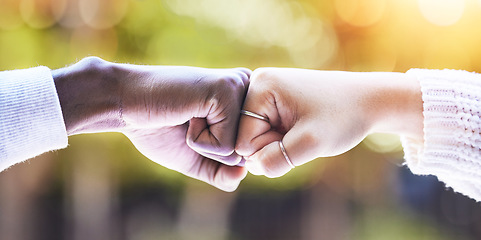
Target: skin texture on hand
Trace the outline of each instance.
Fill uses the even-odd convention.
[[[242,68],[230,69],[210,69],[190,67],[162,66],[145,66],[111,63],[92,57],[83,60],[69,67],[53,71],[53,74],[67,129],[68,135],[112,131],[120,132],[127,136],[140,152],[153,161],[191,177],[204,181],[226,191],[234,191],[246,174],[246,169],[236,166],[242,159],[234,150],[240,109],[249,83],[250,70]]]
[[[237,154],[247,157],[246,166],[251,173],[271,177],[279,177],[288,172],[291,168],[282,154],[278,141],[282,140],[288,155],[294,165],[301,165],[318,157],[327,157],[342,154],[357,145],[369,134],[375,132],[387,132],[407,135],[422,138],[422,101],[419,83],[405,74],[395,73],[363,73],[307,70],[299,69],[267,68],[254,70],[243,109],[268,117],[270,123],[247,116],[241,116],[236,149]]]

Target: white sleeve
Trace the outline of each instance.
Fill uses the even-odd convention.
[[[426,175],[434,175],[453,190],[481,202],[481,75],[464,71],[450,70],[431,70],[411,69],[406,73],[417,76],[420,81],[423,101],[424,129],[424,139],[413,139],[405,137],[401,138],[405,153],[405,160],[412,173]]]
[[[66,130],[57,93],[50,70],[46,67],[37,67],[35,68],[0,72],[0,171],[2,171],[10,166],[49,151],[66,147],[68,143]]]

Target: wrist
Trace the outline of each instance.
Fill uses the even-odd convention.
[[[114,76],[113,64],[95,57],[88,57],[73,65],[62,69],[53,70],[52,74],[57,91],[68,135],[100,132],[117,131],[124,126],[121,115],[121,91],[119,79]]]
[[[373,73],[373,80],[368,93],[369,111],[371,122],[371,132],[380,132],[393,133],[418,138],[423,136],[423,106],[422,95],[419,81],[415,77],[402,73]]]

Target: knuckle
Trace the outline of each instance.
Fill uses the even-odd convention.
[[[234,93],[238,92],[242,92],[246,89],[243,82],[241,76],[236,74],[231,74],[233,75],[226,75],[222,77],[216,82],[218,82],[218,86],[219,88],[229,92],[234,92]]]
[[[210,93],[212,94],[209,100],[211,104],[215,107],[222,106],[224,107],[237,102],[237,105],[240,105],[244,95],[246,91],[246,87],[243,82],[240,75],[235,74],[231,74],[229,75],[225,75],[216,79],[210,87],[211,87]],[[236,106],[235,104],[231,106]]]
[[[111,73],[111,65],[106,61],[98,57],[93,56],[89,56],[89,57],[84,58],[81,60],[76,64],[73,66],[77,66],[84,70],[86,74],[92,75],[100,73]]]
[[[277,73],[275,68],[259,68],[255,70],[254,70],[251,77],[251,82],[252,84],[257,83],[266,83],[273,82],[277,81],[278,77]]]
[[[250,76],[252,74],[252,70],[249,69],[244,67],[238,67],[234,69],[240,74],[246,76]]]
[[[106,62],[106,61],[98,57],[94,56],[90,56],[82,59],[79,63],[81,63],[88,66],[88,67],[95,68],[99,68],[103,66]]]
[[[236,69],[245,73],[248,74],[252,73],[252,70],[249,69],[244,67],[240,67],[236,68]]]

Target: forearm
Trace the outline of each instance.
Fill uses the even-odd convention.
[[[112,64],[97,58],[86,58],[78,63],[68,67],[51,71],[57,91],[68,135],[87,133],[114,131],[120,130],[124,125],[121,114],[121,90],[119,78],[115,76],[115,72]]]
[[[423,105],[421,89],[419,82],[415,77],[402,73],[365,73],[369,79],[364,92],[365,100],[363,105],[366,109],[365,112],[369,115],[368,119],[372,122],[371,132],[383,132],[399,134],[410,137],[422,139],[423,135]]]

